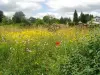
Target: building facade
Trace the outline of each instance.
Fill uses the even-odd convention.
[[[98,24],[100,24],[100,17],[98,16],[96,16],[95,18],[94,16],[93,23]]]

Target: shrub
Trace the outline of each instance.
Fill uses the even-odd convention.
[[[95,37],[91,38],[92,39],[88,41],[88,44],[84,44],[84,47],[82,44],[78,46],[78,52],[77,52],[73,54],[69,57],[69,61],[65,61],[67,62],[65,64],[61,64],[60,67],[60,74],[63,75],[99,75],[100,73],[100,36],[98,36],[96,35]]]
[[[36,26],[45,25],[44,21],[41,19],[37,19],[36,22]]]
[[[76,25],[72,22],[67,23],[70,25],[68,26],[72,26]]]

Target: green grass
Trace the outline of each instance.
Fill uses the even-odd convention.
[[[0,75],[100,75],[100,28],[92,28],[94,29],[87,28],[83,29],[75,28],[71,28],[71,30],[69,31],[70,28],[64,29],[63,34],[58,35],[58,33],[56,32],[52,32],[53,36],[48,37],[46,36],[38,36],[40,37],[36,39],[38,40],[33,41],[29,39],[25,40],[23,38],[21,42],[17,42],[13,40],[11,34],[9,37],[3,35],[6,35],[4,31],[10,32],[15,31],[12,26],[11,28],[0,27],[0,49]],[[74,34],[76,34],[76,40],[74,41],[72,41],[72,36]],[[60,41],[61,45],[57,47],[55,43],[58,41]],[[20,29],[15,27],[16,31],[22,31],[25,29]],[[79,35],[81,34],[81,30],[85,31],[83,35]],[[66,35],[71,38],[69,38],[65,37]],[[72,32],[72,35],[70,34],[68,33]],[[31,38],[34,39],[33,35]],[[88,35],[85,34],[89,33],[88,34]],[[75,33],[74,30],[75,29]],[[68,32],[65,32],[66,31]],[[28,32],[27,33],[28,35]],[[25,42],[22,42],[23,41]]]

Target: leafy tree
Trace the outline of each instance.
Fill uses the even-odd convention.
[[[84,22],[85,17],[82,11],[79,18],[79,19],[83,24]]]
[[[71,22],[71,18],[68,18],[68,22]]]
[[[43,20],[38,18],[36,21],[36,25],[39,26],[40,25],[44,25],[45,24]]]
[[[47,15],[43,17],[43,21],[48,24],[50,23],[50,17],[51,16]]]
[[[71,18],[68,18],[68,22],[67,22],[69,26],[74,26],[74,24],[71,20]]]
[[[87,21],[87,17],[84,13],[82,16],[82,23],[87,23],[88,19]]]
[[[2,21],[3,24],[7,24],[8,20],[9,19],[5,16],[3,16]]]
[[[87,22],[90,21],[90,15],[89,14],[85,14],[85,15]]]
[[[47,15],[43,17],[43,21],[48,24],[50,25],[51,24],[55,23],[56,19],[57,18],[55,18],[51,15]]]
[[[60,20],[61,25],[62,24],[66,24],[70,22],[72,20],[70,18],[66,18],[65,16],[65,18],[61,17]]]
[[[58,24],[59,24],[59,19],[55,18],[53,18],[52,21],[53,23]]]
[[[64,22],[63,20],[63,24],[66,24],[68,22],[68,18],[63,18]]]
[[[2,21],[3,15],[3,11],[0,10],[0,24]]]
[[[23,25],[25,26],[29,25],[28,26],[32,25],[30,21],[29,20],[29,19],[24,18],[22,21]]]
[[[66,24],[72,21],[71,20],[70,18],[69,18],[64,18],[64,24]]]
[[[94,19],[93,18],[93,15],[90,14],[90,20]]]
[[[79,21],[83,22],[82,21],[82,17],[83,13],[82,11],[79,17]]]
[[[79,21],[77,11],[75,10],[73,17],[73,22],[76,24],[78,24]]]
[[[64,20],[62,16],[59,21],[61,25],[62,24],[64,23]]]
[[[31,17],[30,16],[29,20],[31,23],[35,23],[36,19],[37,18]]]
[[[12,20],[13,18],[14,23],[20,23],[24,20],[22,19],[25,19],[25,14],[21,11],[19,11],[14,14]]]
[[[79,18],[79,20],[83,23],[87,23],[87,22],[92,20],[93,16],[94,15],[84,14],[82,11]]]
[[[11,24],[12,22],[11,18],[7,17],[8,16],[3,16],[2,23],[5,24]]]

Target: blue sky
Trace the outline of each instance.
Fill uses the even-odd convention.
[[[36,13],[41,12],[42,13],[46,12],[50,12],[49,7],[44,3],[46,2],[42,3],[41,4],[42,7],[39,11],[38,9]]]
[[[60,16],[67,17],[71,17],[71,18],[73,17],[73,13],[75,9],[79,12],[78,13],[79,15],[82,10],[84,13],[94,14],[92,15],[96,16],[100,16],[100,7],[99,9],[100,5],[100,0],[0,0],[0,10],[4,11],[4,14],[8,16],[13,16],[13,15],[16,11],[20,11],[20,10],[24,12],[26,16],[27,17],[28,17],[32,16],[37,18],[41,18],[45,15],[50,14],[48,15],[52,15],[58,18],[62,17]]]

